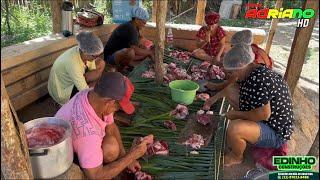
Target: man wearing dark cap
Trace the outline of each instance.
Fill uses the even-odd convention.
[[[72,128],[72,136],[73,148],[81,167],[89,179],[112,179],[127,168],[131,171],[134,172],[141,168],[139,164],[136,160],[145,154],[147,148],[147,144],[154,138],[150,135],[139,145],[132,147],[130,151],[126,153],[122,143],[121,136],[116,124],[114,123],[113,114],[120,108],[128,114],[132,114],[135,109],[130,100],[134,87],[129,79],[117,72],[104,72],[93,89],[87,89],[79,92],[56,113],[55,117],[71,122]]]

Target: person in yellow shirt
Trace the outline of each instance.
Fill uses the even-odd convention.
[[[99,78],[104,70],[105,66],[104,60],[100,58],[103,52],[103,45],[101,41],[97,36],[90,32],[80,32],[76,37],[78,45],[69,49],[59,56],[54,63],[51,69],[48,82],[48,90],[51,97],[58,103],[62,105],[69,101],[70,98],[78,92],[80,91],[94,86],[95,83]]]

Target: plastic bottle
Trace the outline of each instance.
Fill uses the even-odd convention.
[[[173,47],[173,37],[172,28],[170,27],[169,26],[166,39],[168,47],[171,48]]]

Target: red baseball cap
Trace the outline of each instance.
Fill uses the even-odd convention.
[[[126,86],[126,90],[125,94],[121,100],[120,99],[119,103],[123,111],[128,114],[132,114],[135,110],[135,108],[130,100],[131,97],[134,91],[134,87],[131,81],[126,77],[124,77]]]
[[[132,114],[135,110],[134,106],[133,105],[130,100],[131,97],[134,91],[134,87],[132,83],[129,79],[118,72],[103,72],[100,78],[96,84],[94,90],[97,93],[102,97],[106,97],[111,98],[119,102],[119,104],[121,108],[124,112],[128,114]]]

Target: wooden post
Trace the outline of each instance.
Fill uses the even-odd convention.
[[[266,53],[269,54],[272,43],[273,38],[275,34],[277,26],[279,20],[277,17],[276,19],[272,19],[271,25],[270,27],[268,36],[265,49]],[[279,10],[282,5],[283,0],[277,0],[275,5],[275,9],[278,9]]]
[[[18,120],[15,110],[13,109],[6,91],[2,76],[1,74],[1,168],[1,172],[5,179],[33,179],[32,169],[31,167],[25,132],[23,124]]]
[[[204,23],[205,11],[207,0],[198,0],[197,5],[197,9],[196,20],[195,24],[199,25],[203,25]]]
[[[152,13],[152,22],[156,22],[157,7],[157,0],[153,0]]]
[[[315,10],[315,15],[314,17],[310,19],[309,24],[307,27],[303,28],[296,28],[294,39],[292,44],[290,53],[288,61],[288,63],[284,77],[288,84],[291,94],[293,95],[296,86],[300,77],[303,65],[305,61],[306,54],[311,36],[317,16],[318,16],[318,10],[319,6],[318,1],[311,0],[307,0],[305,3],[304,7],[301,9],[308,9],[310,8]]]
[[[59,33],[61,32],[62,24],[62,14],[61,10],[63,1],[61,0],[53,0],[55,1],[50,1],[52,14],[53,28],[53,33]]]
[[[157,17],[156,22],[156,29],[157,27],[156,33],[155,54],[155,79],[157,83],[161,84],[163,81],[163,75],[164,77],[163,70],[163,61],[164,51],[165,31],[165,26],[167,9],[167,5],[168,1],[166,0],[160,0],[162,1],[157,1],[157,9],[156,13]]]

